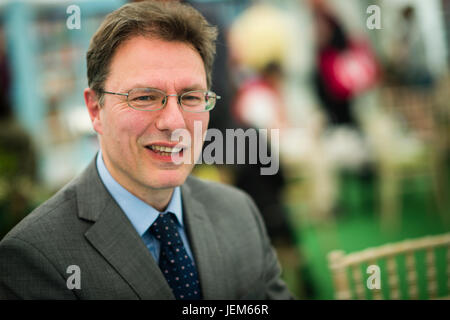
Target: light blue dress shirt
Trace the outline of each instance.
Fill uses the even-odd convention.
[[[103,160],[101,151],[99,151],[96,161],[99,175],[106,188],[124,212],[134,227],[157,262],[159,262],[160,247],[160,243],[148,230],[157,218],[160,212],[132,194],[119,184],[111,175],[105,165]],[[175,187],[172,197],[166,209],[163,213],[172,212],[176,217],[178,230],[188,254],[195,264],[193,257],[184,228],[181,192],[180,187]]]

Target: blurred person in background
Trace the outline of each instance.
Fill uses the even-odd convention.
[[[277,141],[270,141],[271,130],[282,130],[289,126],[283,96],[284,73],[282,64],[288,47],[288,37],[285,22],[286,14],[275,6],[264,2],[255,2],[243,11],[234,21],[229,31],[228,38],[230,49],[230,64],[233,69],[233,81],[237,89],[231,105],[231,113],[236,126],[245,130],[252,129],[267,129],[267,136],[257,134],[258,147],[262,138],[270,153],[272,143],[277,144]],[[262,163],[249,164],[248,158],[250,150],[249,141],[246,141],[246,165],[235,165],[235,184],[252,195],[260,209],[268,227],[269,234],[276,243],[290,243],[290,232],[281,200],[281,196],[285,182],[281,167],[274,175],[261,175]]]
[[[395,40],[392,45],[392,51],[390,59],[388,63],[386,75],[388,82],[397,85],[430,87],[434,83],[433,78],[427,64],[424,39],[418,24],[416,11],[413,6],[408,5],[402,8],[398,14],[397,29]]]
[[[291,284],[297,293],[305,290],[304,285],[307,280],[297,278],[300,273],[307,274],[301,268],[300,256],[296,246],[295,231],[290,224],[286,205],[284,199],[286,184],[286,179],[282,165],[274,175],[261,175],[261,169],[265,166],[260,163],[250,164],[249,160],[251,149],[246,140],[246,148],[245,152],[246,160],[245,164],[235,166],[236,175],[235,180],[235,185],[249,193],[255,201],[267,226],[268,233],[279,255],[280,261],[284,267],[293,269],[297,276]],[[234,99],[233,108],[233,115],[238,127],[245,130],[252,129],[267,129],[267,136],[263,134],[257,134],[257,144],[260,148],[261,144],[266,145],[265,150],[272,151],[271,145],[279,142],[270,140],[272,130],[278,130],[282,131],[291,127],[290,121],[288,120],[286,107],[282,92],[285,74],[279,62],[271,61],[259,72],[247,78],[240,86]],[[270,151],[267,156],[272,157]],[[308,286],[307,290],[311,290]]]
[[[262,175],[261,170],[266,166],[260,162],[235,166],[235,185],[251,194],[260,209],[268,229],[268,233],[274,244],[292,290],[303,296],[305,291],[311,291],[307,284],[308,275],[300,269],[305,266],[298,248],[296,231],[290,220],[288,209],[285,199],[287,184],[284,167],[284,154],[280,147],[284,141],[283,133],[296,125],[289,120],[285,91],[287,63],[294,37],[294,33],[291,14],[274,4],[257,1],[244,10],[233,22],[229,32],[230,56],[234,82],[237,89],[232,105],[232,113],[235,123],[246,132],[256,132],[256,140],[260,151],[263,144],[265,150],[278,153],[276,156],[280,158],[279,170],[271,175]],[[245,155],[248,160],[251,152],[257,152],[250,148],[250,139],[246,139]],[[271,140],[273,130],[278,131],[280,139]],[[289,148],[295,149],[299,141],[295,141]]]
[[[240,86],[234,99],[233,110],[234,118],[239,127],[245,129],[269,129],[267,136],[257,135],[259,147],[261,138],[266,140],[267,150],[271,150],[269,138],[271,129],[281,129],[287,126],[285,107],[282,96],[283,73],[280,65],[275,62],[269,62],[260,73],[248,78]],[[248,160],[250,149],[246,142],[246,164],[236,166],[237,173],[235,182],[236,186],[248,192],[254,199],[260,209],[267,226],[269,235],[276,244],[292,244],[291,234],[282,202],[282,193],[285,181],[281,167],[275,175],[261,175],[262,163],[250,164]]]
[[[280,267],[258,209],[249,196],[233,187],[205,181],[189,176],[198,157],[208,123],[210,110],[214,107],[217,97],[211,90],[211,71],[215,52],[216,28],[210,25],[199,12],[191,7],[174,2],[143,1],[126,5],[108,15],[93,37],[87,55],[88,88],[83,93],[94,130],[98,133],[101,149],[85,171],[62,189],[53,197],[31,213],[0,242],[0,299],[177,299],[181,300],[214,299],[288,299],[292,297],[280,276]],[[192,137],[195,121],[202,125],[202,136],[189,145],[184,139],[182,148],[170,138],[176,129],[185,129]],[[186,155],[189,161],[177,165],[173,160],[173,154]],[[80,279],[73,282],[70,271],[78,269]]]
[[[324,156],[329,164],[323,168],[324,174],[333,177],[330,181],[343,177],[363,181],[373,179],[373,170],[371,160],[371,152],[364,129],[360,123],[357,112],[354,108],[355,100],[378,83],[379,75],[379,66],[374,53],[369,43],[365,38],[348,33],[339,18],[333,11],[328,2],[321,0],[310,1],[315,23],[316,45],[316,66],[313,76],[313,84],[319,100],[320,108],[325,116],[325,124],[322,134],[322,139]],[[334,182],[329,187],[334,198],[338,196],[338,184]],[[334,200],[330,200],[327,206],[329,211],[335,211],[337,208]],[[329,216],[330,212],[324,216]]]
[[[339,20],[322,1],[313,1],[313,9],[317,46],[317,68],[314,75],[314,84],[323,109],[331,126],[340,126],[344,125],[349,127],[358,128],[358,122],[352,109],[352,104],[355,97],[375,84],[378,76],[378,71],[374,56],[368,44],[363,41],[353,39],[345,30]]]
[[[390,52],[388,54],[386,64],[386,85],[389,89],[386,97],[393,105],[407,125],[408,129],[412,129],[422,139],[430,141],[435,130],[435,119],[433,101],[433,92],[436,88],[436,83],[439,82],[439,77],[435,77],[431,71],[427,61],[427,56],[424,36],[420,27],[415,7],[408,5],[401,8],[397,14],[396,27],[398,31],[392,40]]]

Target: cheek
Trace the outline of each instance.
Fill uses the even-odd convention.
[[[195,162],[198,158],[201,152],[203,144],[206,131],[208,126],[209,118],[209,114],[192,114],[185,118],[186,128],[188,131],[191,138],[191,144],[190,165],[184,166],[189,170],[191,170]]]
[[[107,127],[106,133],[114,140],[118,141],[130,138],[131,137],[137,137],[141,135],[146,129],[146,123],[148,123],[143,116],[135,112],[131,112],[127,110],[121,110],[123,111],[115,112],[110,114],[104,118],[105,122],[103,125]]]
[[[203,138],[208,127],[209,119],[209,113],[204,113],[206,114],[197,114],[189,115],[189,116],[185,118],[187,128],[191,135],[192,140],[193,139],[195,138],[195,134],[200,134],[200,132]]]

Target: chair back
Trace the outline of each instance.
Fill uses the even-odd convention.
[[[348,254],[340,250],[331,251],[328,255],[329,266],[333,279],[336,299],[366,299],[367,292],[371,292],[372,299],[400,299],[402,282],[406,288],[409,299],[419,299],[419,276],[424,280],[426,293],[429,299],[450,299],[450,233],[441,235],[427,236],[422,238],[383,245]],[[438,297],[438,270],[437,257],[444,252],[445,270],[440,274],[439,279],[446,279],[440,290],[445,286],[446,297]],[[364,265],[368,265],[367,270],[372,275],[368,276],[363,274]],[[381,288],[381,284],[388,286],[387,290]],[[400,275],[404,275],[405,280],[401,281]],[[418,259],[421,254],[425,259]],[[382,271],[379,265],[385,266]],[[424,269],[424,275],[419,271]]]

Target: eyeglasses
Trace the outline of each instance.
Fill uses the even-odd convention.
[[[211,91],[199,90],[189,91],[180,95],[176,94],[172,94],[168,95],[164,92],[160,90],[151,88],[135,88],[126,93],[118,93],[106,91],[101,91],[104,93],[125,96],[127,97],[127,102],[130,107],[137,110],[146,111],[156,111],[165,107],[169,96],[177,97],[178,104],[181,106],[184,111],[191,112],[196,112],[196,113],[209,111],[213,109],[217,100],[222,98]]]

